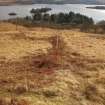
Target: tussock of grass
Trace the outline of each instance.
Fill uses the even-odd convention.
[[[98,90],[96,86],[94,85],[90,85],[86,86],[84,93],[86,98],[86,99],[91,100],[97,100],[97,98],[96,98],[98,94]]]
[[[50,90],[46,91],[43,91],[43,95],[48,98],[52,98],[57,96],[57,93],[53,91],[48,91]]]
[[[1,98],[0,101],[0,105],[30,105],[29,102],[23,99],[20,100],[16,99],[11,99],[10,101],[4,98]]]

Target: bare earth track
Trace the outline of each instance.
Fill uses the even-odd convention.
[[[104,36],[88,33],[83,33],[76,30],[61,30],[46,28],[39,28],[41,27],[33,28],[26,28],[18,25],[18,31],[15,31],[15,25],[7,23],[0,23],[0,97],[4,97],[8,101],[11,97],[11,93],[15,97],[19,99],[25,99],[29,101],[33,105],[105,105],[105,40]],[[53,45],[49,39],[58,35],[62,40],[61,47],[62,45],[64,49],[60,49],[61,53],[57,56],[58,60],[54,54],[56,54],[53,48]],[[66,43],[64,47],[62,43]]]

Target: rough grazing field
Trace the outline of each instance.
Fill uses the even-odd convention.
[[[11,98],[15,98],[18,100],[27,100],[29,104],[24,102],[20,104],[14,104],[17,105],[105,105],[105,39],[104,35],[99,35],[88,33],[83,33],[76,30],[61,30],[46,28],[26,28],[18,25],[18,31],[15,30],[15,25],[7,23],[0,23],[0,95],[1,99],[4,98],[8,102]],[[60,47],[55,48],[55,45],[59,45]],[[61,38],[58,40],[55,38]],[[54,39],[52,42],[52,38]]]

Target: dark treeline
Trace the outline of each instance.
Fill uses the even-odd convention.
[[[93,19],[86,16],[82,15],[81,14],[72,12],[66,13],[51,14],[47,13],[52,9],[50,8],[42,8],[38,9],[33,9],[29,12],[32,14],[32,18],[31,18],[27,16],[26,19],[29,20],[30,19],[34,22],[48,23],[61,24],[79,24],[77,25],[82,24],[94,24],[94,23]]]
[[[94,24],[94,23],[93,19],[86,16],[82,15],[78,13],[71,12],[67,13],[64,13],[52,14],[48,12],[51,11],[51,8],[41,8],[37,9],[31,9],[30,14],[31,12],[31,16],[27,16],[24,18],[16,18],[16,17],[13,12],[8,15],[13,17],[14,15],[15,17],[11,19],[8,20],[8,22],[11,22],[18,25],[22,25],[28,27],[47,27],[61,29],[66,29],[77,28],[81,30],[81,31],[95,33],[100,33],[104,34],[105,32],[105,22],[103,21],[99,22],[98,24]]]

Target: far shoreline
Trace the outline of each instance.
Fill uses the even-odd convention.
[[[92,7],[87,7],[85,8],[94,9],[101,10],[105,10],[105,6],[94,6]]]

